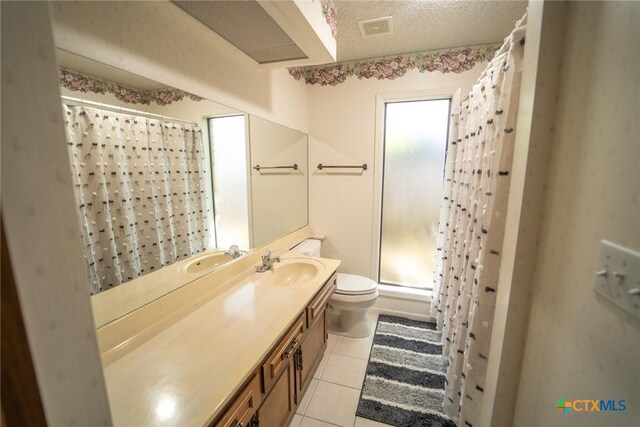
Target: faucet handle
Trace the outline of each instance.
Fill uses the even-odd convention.
[[[271,260],[273,256],[273,251],[272,249],[268,249],[265,255],[262,256],[263,263],[265,261]]]
[[[225,254],[233,259],[235,259],[243,255],[242,254],[242,253],[237,245],[234,244],[230,246],[230,247],[225,253]]]

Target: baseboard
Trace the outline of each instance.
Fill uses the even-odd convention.
[[[377,288],[381,296],[398,298],[399,299],[415,300],[427,302],[431,302],[432,290],[428,289],[424,289],[381,284],[379,284]]]
[[[431,298],[420,294],[420,297],[403,292],[401,293],[381,292],[373,308],[372,309],[380,313],[401,316],[416,320],[427,321],[431,322],[433,319],[429,314],[430,310]]]

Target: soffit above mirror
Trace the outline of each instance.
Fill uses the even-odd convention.
[[[117,82],[130,87],[142,90],[151,91],[169,87],[158,82],[136,74],[128,72],[123,70],[67,51],[62,49],[56,49],[56,56],[58,65],[66,69],[114,82]]]

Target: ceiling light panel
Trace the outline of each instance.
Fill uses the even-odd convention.
[[[257,1],[221,1],[172,1],[180,8],[225,39],[260,64],[307,58],[305,54],[260,5]]]

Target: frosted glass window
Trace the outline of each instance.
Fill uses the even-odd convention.
[[[246,128],[244,115],[217,117],[209,119],[209,129],[211,142],[214,204],[214,216],[216,235],[216,243],[218,248],[227,248],[233,244],[237,244],[240,248],[247,249],[251,247],[249,239],[249,215]]]
[[[440,207],[447,140],[450,99],[386,103],[384,146],[384,159],[379,280],[382,283],[422,288],[432,288],[435,249]]]

